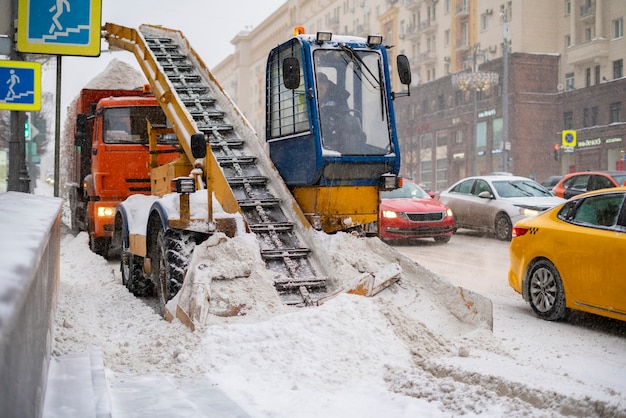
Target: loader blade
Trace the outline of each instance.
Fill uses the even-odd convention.
[[[354,294],[371,297],[379,293],[386,288],[395,283],[399,280],[402,270],[398,264],[393,263],[385,266],[372,275],[371,273],[364,273],[356,278],[352,285],[345,289],[345,293]]]

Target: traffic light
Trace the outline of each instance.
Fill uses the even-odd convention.
[[[26,140],[30,139],[30,117],[28,113],[27,112],[24,126],[24,137]]]
[[[554,144],[553,148],[554,154],[554,159],[555,161],[559,161],[560,154],[559,152],[560,148],[558,144]]]

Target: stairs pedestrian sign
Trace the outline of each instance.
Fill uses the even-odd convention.
[[[101,0],[19,0],[18,14],[17,49],[21,52],[61,55],[100,56],[101,4]]]
[[[10,61],[6,61],[0,60],[0,110],[38,111],[41,107],[41,64],[36,62]]]

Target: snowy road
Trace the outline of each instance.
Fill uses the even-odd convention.
[[[494,334],[508,350],[515,353],[518,358],[526,358],[529,368],[544,369],[554,368],[556,380],[560,375],[574,377],[579,381],[581,386],[604,386],[620,390],[626,397],[626,323],[589,314],[573,312],[567,322],[549,322],[537,318],[527,303],[509,286],[507,277],[509,264],[508,243],[461,229],[448,244],[441,245],[427,240],[410,245],[395,245],[396,249],[440,276],[446,278],[455,284],[477,292],[490,298],[494,305]]]

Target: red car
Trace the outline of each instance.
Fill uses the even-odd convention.
[[[626,179],[626,172],[622,171],[586,171],[567,174],[553,187],[552,191],[556,196],[568,199],[579,194],[587,192],[601,189],[617,187],[625,185]]]
[[[441,202],[432,198],[414,182],[407,180],[403,180],[402,187],[395,190],[381,193],[381,200],[379,216],[379,234],[381,239],[385,241],[393,240],[423,238],[433,238],[436,242],[447,243],[450,239],[455,230],[454,218],[451,210]]]

